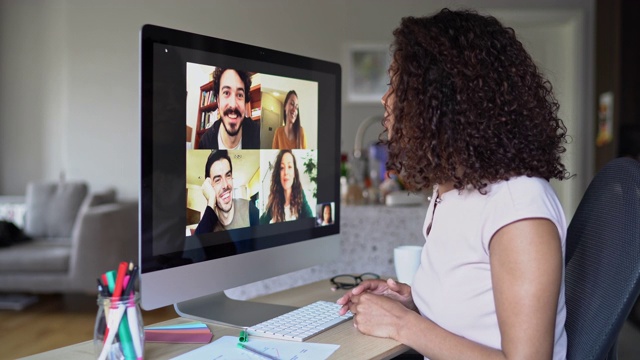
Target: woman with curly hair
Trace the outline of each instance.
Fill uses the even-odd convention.
[[[267,224],[294,220],[302,218],[313,218],[313,214],[304,194],[301,184],[295,156],[290,150],[282,150],[278,152],[271,178],[270,192],[265,213],[260,218],[260,224]]]
[[[566,222],[560,202],[549,183],[550,179],[564,180],[570,176],[561,161],[566,141],[566,128],[557,116],[558,104],[552,93],[550,84],[541,74],[512,29],[504,27],[497,19],[468,11],[453,11],[445,9],[432,16],[420,18],[406,17],[394,32],[389,89],[382,99],[389,152],[388,168],[400,174],[408,187],[417,190],[432,188],[434,193],[427,212],[422,235],[426,238],[419,267],[411,286],[391,280],[367,280],[337,300],[343,306],[341,313],[351,310],[354,315],[354,324],[363,334],[392,338],[409,346],[429,359],[565,359],[567,342],[565,329],[564,266]]]

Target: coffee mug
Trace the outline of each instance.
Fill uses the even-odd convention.
[[[410,245],[405,245],[394,248],[394,262],[397,281],[411,285],[415,274],[419,267],[422,249],[422,246]]]

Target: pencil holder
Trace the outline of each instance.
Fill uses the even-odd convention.
[[[138,294],[130,296],[117,298],[98,296],[97,302],[98,308],[94,330],[94,348],[97,359],[107,359],[111,360],[118,359],[142,359],[144,356],[144,327],[139,303],[140,299]]]

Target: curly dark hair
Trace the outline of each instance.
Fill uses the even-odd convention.
[[[213,89],[215,98],[217,99],[219,98],[220,84],[220,80],[223,73],[228,70],[236,72],[240,78],[244,85],[245,99],[245,103],[250,102],[251,78],[249,73],[241,70],[235,69],[227,69],[219,67],[216,67],[213,73]]]
[[[284,193],[284,189],[282,186],[280,175],[280,168],[284,154],[288,153],[293,157],[295,179],[292,185],[292,189],[290,201],[290,205],[292,214],[297,216],[302,213],[303,201],[303,192],[296,159],[291,150],[280,150],[278,154],[274,165],[271,179],[270,192],[267,204],[267,208],[271,215],[273,222],[280,222],[285,221],[284,206],[285,202]]]
[[[563,144],[567,143],[566,127],[557,116],[559,105],[552,93],[551,84],[542,75],[512,29],[505,27],[494,17],[482,16],[471,10],[454,11],[444,9],[433,16],[420,18],[410,17],[403,18],[400,25],[393,33],[395,39],[391,47],[393,56],[389,72],[391,78],[390,93],[395,103],[387,111],[383,124],[391,124],[389,140],[383,140],[389,150],[387,169],[400,174],[409,189],[417,191],[446,182],[452,182],[457,190],[470,186],[481,191],[490,183],[522,175],[533,177],[564,179],[570,177],[560,158],[565,149]]]

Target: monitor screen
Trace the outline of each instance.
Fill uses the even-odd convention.
[[[143,308],[148,309],[174,304],[181,315],[242,326],[250,325],[254,318],[237,319],[227,318],[230,313],[250,314],[248,302],[233,302],[220,293],[224,290],[312,266],[339,258],[340,202],[339,198],[341,73],[339,64],[221,39],[146,24],[141,31],[140,83],[141,91],[140,284]]]

